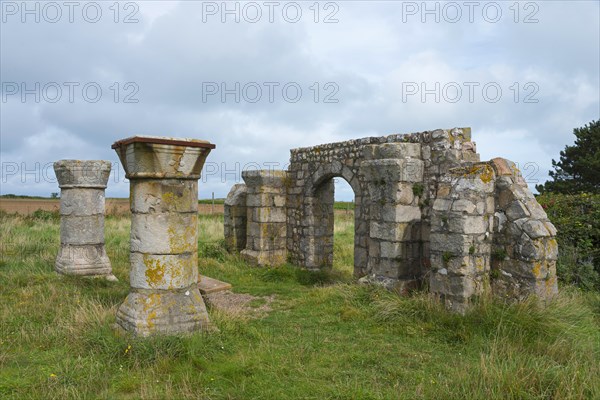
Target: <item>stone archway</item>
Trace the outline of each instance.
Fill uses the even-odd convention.
[[[311,176],[306,179],[302,210],[301,225],[306,226],[306,233],[301,239],[300,247],[304,253],[304,267],[311,269],[331,268],[333,264],[334,228],[334,178],[342,178],[349,184],[353,191],[355,199],[354,252],[353,272],[355,277],[360,277],[366,274],[366,266],[360,262],[367,259],[366,248],[360,246],[361,241],[365,244],[369,233],[364,230],[369,225],[360,222],[364,214],[362,210],[363,196],[356,172],[337,161],[330,164],[321,165]]]
[[[249,171],[242,173],[246,187],[233,187],[225,206],[225,230],[231,241],[231,247],[253,264],[275,266],[286,262],[312,270],[331,267],[333,263],[333,231],[334,177],[341,177],[349,183],[355,195],[354,275],[364,282],[376,283],[402,293],[428,281],[430,291],[443,298],[449,308],[461,312],[465,310],[472,298],[488,290],[500,296],[519,299],[532,295],[549,299],[556,291],[556,231],[528,188],[518,170],[508,160],[498,159],[481,163],[468,127],[380,137],[372,137],[291,150],[290,165],[287,171]],[[245,249],[242,236],[246,232]],[[238,241],[231,236],[239,233]]]

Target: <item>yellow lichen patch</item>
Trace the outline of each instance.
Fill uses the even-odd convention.
[[[148,329],[152,329],[155,325],[154,320],[155,320],[157,315],[156,311],[152,311],[152,312],[148,314],[147,321],[147,325]]]
[[[157,317],[157,310],[156,312],[157,307],[161,301],[161,293],[153,293],[148,295],[143,305],[143,309],[144,313],[142,314],[147,314],[146,321],[148,329],[153,329],[155,325],[155,320]]]
[[[558,250],[558,245],[556,239],[552,238],[547,241],[547,252],[550,254],[556,254]]]
[[[159,259],[148,259],[145,255],[143,261],[146,268],[145,274],[147,283],[152,287],[158,286],[164,283],[165,270],[166,266],[161,263]]]
[[[475,266],[477,271],[483,271],[484,269],[484,259],[481,257],[476,257],[475,260]]]
[[[188,252],[192,250],[197,237],[197,216],[195,215],[190,216],[191,221],[188,223],[182,218],[180,218],[176,221],[172,221],[167,230],[169,237],[169,243],[172,254],[178,254]]]
[[[175,205],[176,197],[173,192],[165,192],[167,193],[163,193],[161,197],[164,204],[168,206],[172,206],[174,203]]]
[[[533,265],[532,272],[535,277],[538,278],[540,277],[541,269],[542,271],[542,266],[541,262],[537,261],[539,262],[534,262]]]
[[[494,170],[490,165],[486,164],[481,164],[479,165],[475,165],[465,172],[463,176],[466,177],[476,175],[478,175],[482,182],[489,183],[494,177]]]
[[[494,177],[494,173],[493,168],[489,165],[485,164],[487,165],[484,165],[480,174],[480,179],[485,183],[489,183]]]

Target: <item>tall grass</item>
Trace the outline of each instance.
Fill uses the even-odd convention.
[[[270,313],[257,316],[222,312],[209,306],[209,313],[220,332],[144,339],[119,334],[113,329],[116,309],[128,293],[128,262],[129,220],[110,216],[106,222],[106,245],[118,283],[57,276],[52,269],[58,245],[58,219],[0,215],[1,252],[0,257],[0,399],[40,398],[173,399],[323,399],[332,398],[385,399],[600,399],[600,294],[592,292],[585,293],[563,286],[559,297],[545,308],[532,301],[512,306],[483,298],[464,316],[450,314],[425,292],[404,299],[378,288],[357,285],[332,274],[314,274],[288,265],[277,268],[252,268],[237,256],[225,253],[222,246],[222,216],[201,217],[199,224],[199,265],[201,273],[232,283],[235,292],[276,296]],[[346,264],[351,247],[352,219],[336,216],[335,270]]]

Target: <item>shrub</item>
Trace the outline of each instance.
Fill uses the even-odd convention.
[[[557,275],[562,282],[574,284],[583,289],[593,289],[600,290],[600,195],[587,193],[573,194],[556,194],[546,193],[537,197],[538,202],[542,205],[550,219],[557,229],[557,238],[559,246],[559,257],[557,265]]]
[[[32,219],[47,221],[52,221],[52,220],[56,221],[60,220],[60,215],[58,211],[50,211],[39,209],[33,212],[30,217]]]

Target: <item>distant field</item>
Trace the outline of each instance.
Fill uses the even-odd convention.
[[[36,210],[53,211],[59,211],[60,199],[7,198],[0,198],[0,209],[8,213],[17,213],[23,215],[32,215]],[[117,198],[106,198],[106,211],[107,215],[120,215],[129,213],[129,199]],[[214,209],[209,199],[199,202],[199,214],[223,214],[223,203],[219,203],[215,200]]]
[[[51,211],[59,211],[60,201],[59,199],[40,198],[0,197],[0,209],[8,213],[17,213],[23,215],[32,215],[36,210]],[[106,198],[106,215],[121,215],[129,213],[129,199],[125,198]],[[225,199],[215,199],[213,208],[212,199],[203,199],[199,201],[199,214],[223,214],[224,210],[224,203]],[[354,204],[349,202],[336,202],[334,206],[336,213],[351,213],[354,208]]]

